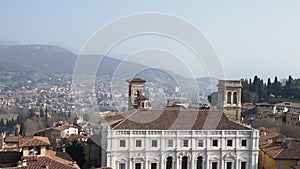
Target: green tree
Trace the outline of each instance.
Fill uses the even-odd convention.
[[[281,84],[282,86],[281,82],[279,82],[277,77],[276,75],[273,83],[272,85],[273,87],[274,92],[273,90],[275,96],[278,97],[280,96],[281,92]]]
[[[0,123],[0,128],[5,127],[5,124],[3,118],[1,118]]]
[[[40,117],[44,117],[45,116],[45,112],[41,106],[40,108]]]
[[[87,156],[87,144],[84,142],[79,142],[78,140],[74,140],[71,144],[66,147],[66,151],[72,158],[72,159],[76,161],[80,168],[81,167],[82,167],[85,162],[86,162]]]
[[[20,135],[24,137],[25,135],[26,137],[25,126],[24,121],[22,121],[20,125]]]
[[[269,97],[272,93],[273,95],[272,90],[272,85],[271,80],[272,79],[268,78],[267,85],[267,94]]]

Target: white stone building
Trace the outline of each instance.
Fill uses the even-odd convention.
[[[89,154],[91,163],[98,164],[98,160],[101,167],[108,166],[117,169],[258,169],[259,133],[257,130],[229,120],[223,112],[219,110],[203,110],[194,108],[172,107],[168,107],[162,110],[149,110],[146,104],[147,100],[139,98],[144,98],[142,91],[144,80],[137,78],[129,79],[129,107],[135,107],[125,113],[112,116],[106,118],[106,125],[103,126],[100,138],[98,139],[101,143],[94,140],[89,148],[95,150],[95,146],[101,146],[101,152],[99,155]],[[99,156],[99,159],[94,158]]]
[[[72,135],[77,135],[78,133],[78,128],[76,126],[68,125],[63,125],[65,126],[51,127],[51,131],[53,135],[57,136],[59,138],[67,138],[71,136]]]
[[[162,111],[148,110],[139,110],[127,113],[122,120],[112,125],[108,126],[106,135],[103,131],[102,139],[106,146],[102,156],[102,165],[111,167],[115,169],[257,169],[258,157],[259,131],[228,120],[225,115],[218,111],[198,110],[192,109],[168,108]],[[211,124],[205,124],[205,121],[208,117],[208,113],[213,113],[220,117],[219,123],[214,120],[210,121]],[[142,120],[152,118],[158,115],[154,120],[146,122]]]

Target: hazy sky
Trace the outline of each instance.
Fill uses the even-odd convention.
[[[284,0],[278,1],[270,0],[244,1],[238,0],[232,1],[228,0],[224,1],[176,1],[172,0],[159,2],[137,0],[137,1],[109,1],[91,0],[87,1],[65,0],[47,0],[43,1],[33,0],[20,1],[12,0],[4,0],[0,2],[0,40],[10,40],[25,44],[29,43],[60,44],[73,48],[79,51],[88,39],[98,30],[106,24],[114,20],[124,16],[142,12],[161,12],[171,14],[182,18],[191,23],[204,33],[214,46],[218,54],[224,69],[226,76],[231,79],[237,78],[259,76],[265,78],[277,75],[281,78],[286,78],[289,74],[300,78],[300,1],[292,0]],[[127,46],[118,48],[111,54],[118,55],[126,55]]]

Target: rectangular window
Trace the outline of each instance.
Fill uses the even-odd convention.
[[[204,145],[203,140],[198,140],[198,147],[203,147]]]
[[[227,140],[227,145],[228,147],[232,147],[233,143],[233,140]]]
[[[153,147],[157,147],[157,140],[152,140],[151,146]]]
[[[135,169],[141,169],[141,163],[135,163]]]
[[[157,169],[157,163],[151,163],[151,169]]]
[[[226,165],[226,169],[232,169],[232,162],[227,162]]]
[[[218,163],[216,162],[212,162],[212,169],[218,169]]]
[[[183,142],[183,147],[188,147],[188,141],[190,140],[184,139]]]
[[[241,169],[246,169],[246,162],[241,162]]]
[[[218,140],[213,140],[213,145],[214,147],[218,147]]]
[[[140,140],[136,140],[136,147],[142,147],[142,141]]]
[[[173,147],[173,140],[168,140],[168,144],[167,142],[168,147]]]
[[[126,147],[126,141],[124,140],[120,140],[120,145],[119,143],[120,147]]]
[[[125,167],[125,163],[119,163],[119,169],[125,169],[126,165]]]
[[[247,145],[247,140],[242,140],[242,147],[246,147]]]

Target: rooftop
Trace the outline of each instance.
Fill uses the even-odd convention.
[[[4,151],[6,152],[2,151],[4,152],[0,152],[0,164],[3,163],[16,163],[21,160],[21,156],[22,154],[21,152],[13,151]]]
[[[47,137],[33,136],[34,137],[30,137],[20,138],[19,141],[19,147],[23,147],[38,146],[46,146],[50,145],[50,142],[48,138]]]
[[[75,169],[73,168],[79,169],[79,166],[75,163],[73,163],[73,161],[71,157],[66,153],[61,152],[57,152],[49,150],[46,150],[46,156],[42,157],[32,156],[24,157],[24,160],[26,160],[27,166],[25,167],[21,167],[19,168],[33,169],[37,169],[44,168],[48,165],[48,169]]]
[[[260,137],[259,146],[262,151],[268,154],[271,158],[276,159],[287,159],[300,160],[300,141],[296,139],[290,138],[286,138],[282,135],[269,129],[263,128],[259,128],[261,134]]]
[[[226,117],[222,111],[214,110],[202,110],[189,108],[187,109],[182,109],[178,107],[171,107],[160,110],[144,110],[134,109],[129,112],[106,118],[106,121],[109,122],[115,121],[116,122],[110,126],[114,130],[122,130],[126,129],[131,130],[175,130],[250,130],[252,129],[241,124],[231,121]]]
[[[127,80],[125,80],[129,83],[137,83],[135,82],[140,83],[144,83],[147,81],[140,78],[132,78]]]

